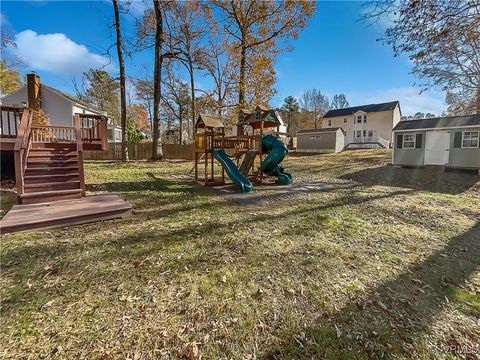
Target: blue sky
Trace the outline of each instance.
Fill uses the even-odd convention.
[[[274,67],[277,72],[276,94],[270,104],[279,107],[287,95],[299,97],[303,91],[316,87],[331,97],[337,93],[345,93],[351,105],[400,100],[403,114],[410,115],[418,111],[440,114],[445,108],[443,92],[429,91],[419,95],[419,89],[413,85],[419,81],[410,74],[412,64],[406,56],[394,57],[390,47],[377,41],[384,31],[386,24],[367,26],[358,21],[362,8],[362,2],[318,2],[316,14],[294,43],[294,51],[280,54]],[[38,0],[32,2],[2,1],[2,26],[14,31],[18,46],[15,51],[27,61],[21,72],[35,71],[41,76],[42,81],[61,90],[73,93],[72,77],[79,78],[85,67],[106,65],[109,61],[105,56],[106,50],[113,42],[113,33],[107,29],[113,15],[111,3],[107,1],[46,1]],[[145,65],[151,65],[152,54],[146,51],[127,59],[127,72],[132,75],[143,76],[145,72]],[[132,15],[123,18],[126,36],[133,36],[135,27],[135,15],[139,15],[145,7],[145,3],[138,1],[133,4]],[[105,68],[115,76],[118,69],[114,58],[112,63]],[[198,79],[201,85],[208,87],[208,79]]]

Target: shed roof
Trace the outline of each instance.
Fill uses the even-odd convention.
[[[200,128],[208,127],[209,128],[224,128],[224,125],[222,119],[218,117],[210,115],[202,114],[200,114],[197,119],[195,126],[195,127]]]
[[[331,110],[326,113],[323,117],[324,118],[352,115],[353,114],[360,110],[368,113],[392,110],[398,105],[399,105],[399,101],[393,101],[391,102],[375,104],[362,105],[358,106]]]
[[[309,129],[306,129],[297,131],[297,135],[299,134],[318,133],[322,133],[322,132],[326,133],[331,132],[335,132],[339,130],[340,129],[343,133],[343,129],[340,127],[332,127],[330,128]]]
[[[452,128],[459,127],[480,126],[480,114],[475,114],[473,115],[457,116],[443,117],[431,118],[427,119],[407,120],[403,120],[398,123],[393,129],[393,131],[410,130],[430,129],[435,128]]]

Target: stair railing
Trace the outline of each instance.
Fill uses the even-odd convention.
[[[79,171],[80,187],[82,191],[82,196],[85,196],[85,186],[84,171],[83,154],[83,150],[82,131],[80,114],[75,114],[74,118],[76,137],[77,152],[78,154]]]
[[[17,202],[20,203],[20,197],[24,192],[24,177],[27,161],[28,154],[30,147],[31,125],[32,118],[33,112],[28,109],[24,109],[22,115],[18,129],[14,149],[15,174],[16,178]]]
[[[83,114],[77,113],[74,115],[74,119],[79,118],[80,120],[81,138],[84,143],[95,143],[100,144],[102,150],[108,150],[108,120],[105,116],[89,114]]]

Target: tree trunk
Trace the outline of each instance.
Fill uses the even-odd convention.
[[[193,63],[190,59],[189,62],[190,81],[191,91],[191,110],[192,114],[191,115],[192,121],[192,125],[191,134],[193,134],[193,129],[196,119],[196,110],[195,91],[195,87],[194,74]],[[188,127],[188,131],[190,134],[190,127]]]
[[[179,111],[179,143],[182,144],[183,123],[183,111],[182,106],[180,106]]]
[[[243,39],[242,41],[241,54],[240,63],[239,84],[239,106],[242,110],[245,105],[245,83],[246,61],[246,50],[245,45]]]
[[[154,59],[154,93],[153,116],[152,160],[156,160],[162,157],[162,153],[158,154],[158,149],[160,134],[160,118],[161,96],[161,85],[162,57],[163,27],[163,18],[162,18],[160,1],[156,0],[153,0],[154,9],[156,18],[156,31],[155,36]]]
[[[122,42],[120,22],[119,15],[118,0],[112,0],[114,9],[115,24],[116,34],[116,43],[117,53],[120,71],[120,92],[121,114],[122,143],[121,146],[122,157],[122,161],[128,161],[128,149],[127,140],[126,121],[127,123],[126,114],[126,105],[125,82],[125,71],[122,48]]]

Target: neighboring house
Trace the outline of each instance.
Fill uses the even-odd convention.
[[[27,84],[18,90],[1,98],[0,103],[5,106],[26,107],[28,99],[27,92],[28,81],[35,81],[40,87],[40,92],[41,106],[44,112],[48,117],[51,125],[68,126],[74,126],[74,121],[73,117],[75,113],[86,114],[90,114],[108,116],[105,112],[96,109],[76,98],[44,84],[40,84],[40,78],[34,74],[27,74]],[[121,127],[114,125],[109,118],[108,131],[109,142],[121,142]],[[6,124],[1,124],[1,129],[6,128]]]
[[[303,130],[297,131],[297,141],[296,148],[298,152],[328,153],[333,153],[340,152],[344,149],[345,143],[345,134],[342,128],[338,127],[333,127],[331,128],[327,128]]]
[[[401,118],[401,111],[399,101],[395,101],[385,103],[364,105],[340,109],[330,110],[321,118],[322,128],[342,128],[345,134],[345,148],[366,148],[389,147],[392,142],[392,130]]]
[[[401,166],[415,166],[438,165],[455,168],[476,169],[480,169],[480,114],[474,115],[446,117],[403,121],[399,122],[393,130],[395,140],[392,163]]]

